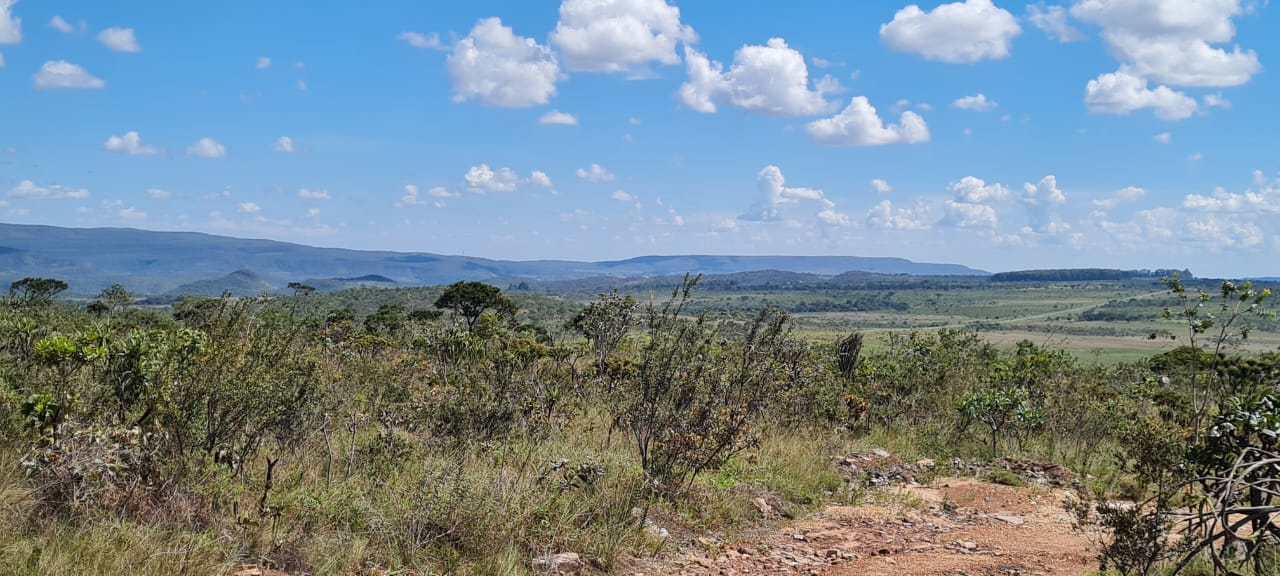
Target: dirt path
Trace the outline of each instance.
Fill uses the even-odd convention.
[[[831,508],[815,517],[782,527],[782,531],[734,543],[701,542],[701,550],[689,551],[666,565],[650,567],[639,574],[715,575],[720,576],[789,574],[841,576],[971,576],[1006,575],[1081,576],[1097,568],[1088,537],[1072,531],[1070,518],[1061,505],[1066,492],[1045,488],[1014,488],[968,479],[942,479],[928,486],[881,490],[867,505]]]

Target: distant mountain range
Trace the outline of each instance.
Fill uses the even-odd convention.
[[[356,285],[424,285],[449,283],[461,280],[530,280],[551,281],[602,276],[625,277],[662,276],[687,273],[725,274],[769,270],[834,276],[849,271],[930,276],[987,276],[988,272],[954,264],[918,263],[899,258],[843,256],[726,256],[704,255],[646,256],[619,261],[587,262],[560,260],[511,261],[435,254],[324,248],[267,240],[245,239],[188,232],[161,232],[122,228],[70,228],[0,223],[0,281],[7,283],[30,275],[66,280],[74,293],[91,294],[116,282],[139,294],[192,293],[219,293],[225,288],[241,294],[283,289],[288,283],[296,280],[326,291]]]

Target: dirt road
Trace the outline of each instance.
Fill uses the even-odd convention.
[[[735,543],[702,542],[699,550],[690,551],[661,566],[650,566],[640,574],[716,575],[721,576],[790,574],[844,576],[985,576],[1006,575],[1081,576],[1098,568],[1087,536],[1072,531],[1070,517],[1062,507],[1065,491],[1046,488],[1014,488],[968,479],[942,479],[926,487],[887,488],[868,503],[853,507],[833,507],[810,519],[784,526],[780,531]]]

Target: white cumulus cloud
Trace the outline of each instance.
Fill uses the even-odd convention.
[[[535,170],[531,174],[528,180],[533,185],[549,189],[553,188],[553,184],[551,178],[544,172]]]
[[[225,147],[211,138],[205,137],[199,140],[187,148],[186,152],[188,155],[209,158],[220,158],[225,156],[226,152]]]
[[[1024,183],[1024,192],[1023,201],[1029,204],[1037,205],[1043,203],[1055,205],[1059,205],[1066,202],[1066,197],[1062,190],[1058,188],[1056,176],[1052,175],[1048,175],[1043,178],[1036,184],[1028,183]]]
[[[308,200],[328,200],[332,198],[326,190],[314,190],[306,188],[300,188],[297,193],[297,197]]]
[[[1171,142],[1172,138],[1172,134],[1168,132],[1164,132],[1153,136],[1153,140],[1158,143],[1163,144],[1167,144]]]
[[[12,15],[11,8],[18,0],[0,0],[0,44],[15,44],[20,43],[22,39],[21,26],[21,18]]]
[[[881,26],[880,35],[883,42],[892,49],[919,54],[927,59],[953,63],[972,63],[987,59],[1001,59],[1009,56],[1011,40],[1022,32],[1017,20],[1010,12],[998,7],[990,0],[967,0],[942,5],[927,13],[914,3],[898,11],[891,22]]]
[[[539,118],[538,123],[544,125],[558,125],[573,126],[578,124],[577,118],[571,114],[552,109]]]
[[[97,37],[98,41],[111,50],[119,52],[123,52],[136,53],[142,50],[136,39],[134,30],[130,28],[111,27],[100,32]]]
[[[884,194],[893,192],[893,188],[886,180],[877,178],[870,180],[869,184],[872,190],[878,193]]]
[[[677,42],[691,43],[698,39],[692,28],[681,23],[679,8],[668,4],[665,0],[564,0],[560,5],[558,22],[548,41],[557,48],[564,59],[565,65],[570,71],[593,72],[626,72],[643,65],[654,62],[665,65],[678,64],[680,59],[675,50]]]
[[[90,195],[89,190],[84,188],[74,188],[58,185],[39,186],[30,180],[23,180],[16,186],[8,191],[7,196],[17,198],[44,199],[87,199]]]
[[[842,89],[837,81],[828,75],[818,79],[811,89],[808,70],[803,54],[791,48],[783,38],[772,38],[764,45],[746,45],[736,50],[732,64],[726,72],[723,64],[709,59],[706,55],[686,45],[685,52],[688,78],[676,94],[682,104],[693,110],[706,113],[716,113],[718,103],[724,103],[750,111],[783,116],[813,115],[829,112],[833,105],[825,97]]]
[[[942,222],[960,228],[982,228],[995,229],[998,225],[998,219],[995,209],[991,206],[984,204],[971,203],[948,200],[945,204],[945,216]]]
[[[118,211],[118,216],[123,219],[134,220],[143,220],[149,217],[147,213],[134,207],[126,207],[128,208],[123,208]]]
[[[629,203],[633,202],[637,200],[636,196],[626,192],[622,190],[616,190],[611,196],[612,199],[616,201],[625,203]]]
[[[159,149],[143,143],[138,132],[134,131],[130,131],[121,136],[110,136],[105,142],[103,146],[105,150],[113,152],[131,155],[155,155],[161,153]]]
[[[588,182],[598,183],[615,180],[616,175],[599,165],[592,163],[589,168],[580,168],[575,172],[578,178]]]
[[[413,31],[406,31],[397,35],[396,39],[404,41],[414,48],[438,50],[447,50],[448,48],[441,41],[439,34],[435,33],[424,34]]]
[[[882,200],[867,212],[865,222],[868,227],[891,230],[924,230],[930,228],[930,224],[914,209],[908,208],[895,208],[890,200]]]
[[[55,15],[50,20],[49,25],[55,29],[62,33],[70,33],[74,32],[76,28],[71,24],[59,15]]]
[[[1147,80],[1121,71],[1105,74],[1087,83],[1085,102],[1090,112],[1112,114],[1127,114],[1136,110],[1149,109],[1161,120],[1172,121],[1186,119],[1193,115],[1199,107],[1196,100],[1183,93],[1162,85],[1149,89]]]
[[[1034,26],[1060,42],[1067,43],[1077,41],[1084,38],[1083,34],[1068,23],[1068,11],[1061,5],[1029,4],[1026,9],[1027,18]]]
[[[1077,0],[1070,11],[1073,17],[1101,26],[1103,37],[1127,73],[1160,83],[1178,86],[1202,86],[1223,87],[1244,84],[1261,69],[1256,53],[1234,45],[1230,50],[1213,45],[1231,42],[1236,32],[1233,20],[1244,11],[1241,0]]]
[[[293,153],[295,150],[295,144],[292,138],[288,136],[281,136],[272,144],[272,148],[274,151],[286,153]]]
[[[508,192],[515,191],[519,185],[520,181],[519,177],[514,170],[504,167],[495,171],[486,164],[481,164],[477,166],[472,166],[464,177],[467,184],[473,191]]]
[[[473,99],[490,106],[518,108],[544,104],[556,93],[556,83],[560,77],[559,67],[554,55],[548,47],[540,45],[533,39],[518,36],[498,18],[487,18],[479,21],[467,36],[457,43],[446,61],[456,103]]]
[[[102,79],[92,76],[84,67],[62,60],[45,62],[39,72],[33,76],[35,87],[39,89],[100,89],[105,87],[106,83]]]
[[[957,200],[964,203],[983,203],[1004,200],[1009,196],[1009,188],[999,183],[988,184],[982,179],[971,176],[967,176],[948,185],[948,190],[952,192]]]
[[[172,195],[169,191],[158,188],[151,188],[146,191],[147,196],[151,199],[156,200],[162,200],[169,199]]]
[[[998,107],[998,103],[988,99],[982,92],[972,96],[967,96],[959,98],[952,102],[952,106],[958,109],[982,112],[993,110]]]
[[[786,180],[780,168],[775,165],[768,165],[757,174],[757,190],[763,198],[738,217],[740,220],[755,221],[775,221],[782,220],[782,208],[791,205],[797,205],[805,201],[818,203],[821,207],[816,216],[825,223],[835,225],[848,225],[849,221],[848,216],[837,211],[835,203],[828,199],[823,191],[819,189],[803,187],[790,187],[786,185]]]
[[[833,117],[816,120],[807,125],[807,131],[814,140],[823,144],[841,146],[875,146],[899,143],[910,144],[926,142],[930,141],[930,134],[926,122],[920,115],[910,111],[903,112],[897,124],[885,125],[865,96],[858,96],[851,99],[850,104],[842,111]]]

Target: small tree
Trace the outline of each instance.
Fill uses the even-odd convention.
[[[21,305],[45,305],[51,303],[56,296],[68,289],[68,284],[61,280],[49,278],[27,277],[11,283],[9,294],[10,302]]]
[[[990,432],[991,448],[991,457],[995,459],[998,455],[998,442],[1000,433],[1011,426],[1032,423],[1036,420],[1036,414],[1030,406],[1027,389],[1019,387],[1010,388],[994,388],[967,396],[958,408],[965,418],[981,422],[987,426]]]
[[[620,295],[615,291],[607,294],[600,294],[597,299],[578,312],[568,323],[569,327],[583,334],[591,344],[596,358],[598,372],[603,374],[607,369],[607,359],[618,346],[634,322],[634,316],[639,305],[633,297]]]
[[[476,322],[484,312],[491,310],[502,316],[513,317],[518,310],[517,306],[501,294],[501,289],[481,282],[461,281],[447,287],[434,304],[435,308],[452,310],[465,320],[469,329],[474,327]]]

